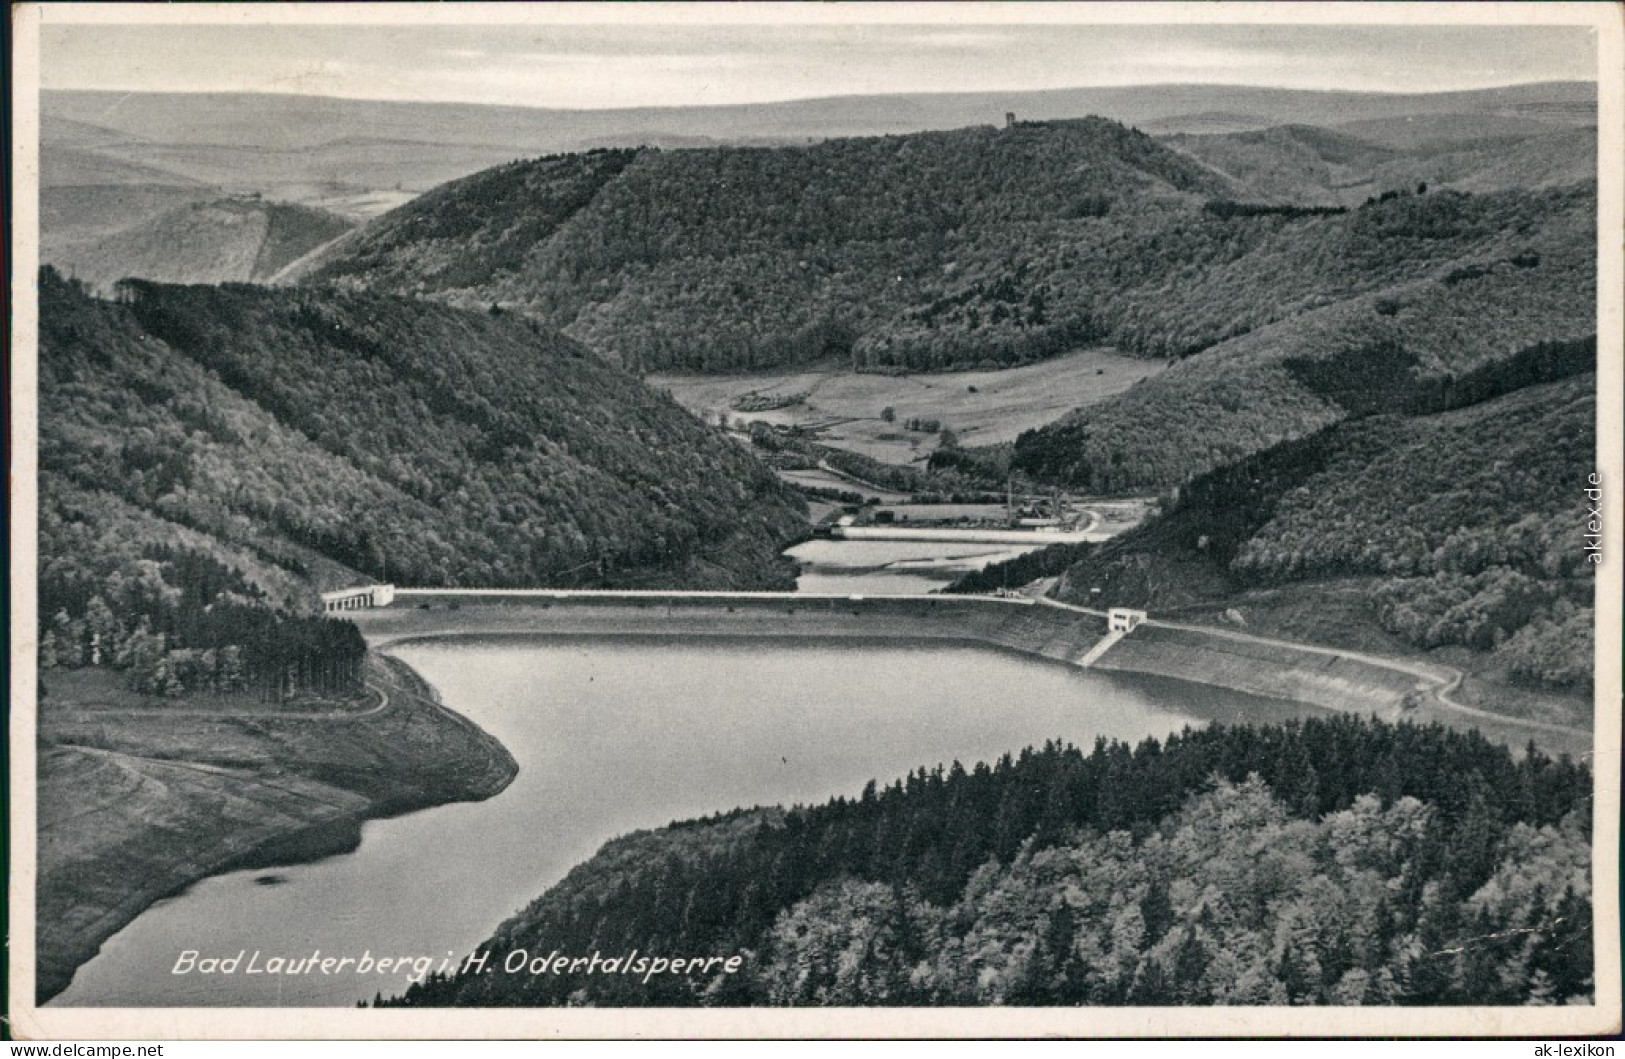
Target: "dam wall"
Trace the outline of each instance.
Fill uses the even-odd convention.
[[[1150,620],[1108,642],[1106,613],[1018,597],[924,595],[872,597],[778,593],[479,592],[418,590],[389,605],[346,613],[376,649],[407,640],[465,635],[628,636],[768,638],[957,643],[995,647],[1098,670],[1162,677],[1357,714],[1473,728],[1517,751],[1533,739],[1548,751],[1583,755],[1592,745],[1589,731],[1467,708],[1446,699],[1451,672],[1416,660],[1391,659]]]
[[[1391,713],[1420,680],[1412,671],[1337,654],[1146,623],[1108,644],[1105,617],[1017,598],[933,595],[868,597],[782,593],[504,593],[467,591],[404,593],[394,604],[352,615],[374,647],[405,639],[456,634],[633,635],[937,640],[986,644],[1071,664],[1085,662],[1101,670],[1166,677],[1346,711]]]
[[[629,635],[846,638],[850,639],[935,640],[989,644],[1061,661],[1074,662],[1105,636],[1105,620],[1020,599],[958,596],[814,596],[802,594],[635,595],[631,594],[511,595],[463,593],[431,596],[427,593],[398,599],[394,605],[349,614],[373,646],[422,637],[464,634]]]

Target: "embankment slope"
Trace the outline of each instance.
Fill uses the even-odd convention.
[[[364,821],[448,802],[486,799],[507,786],[518,766],[498,741],[438,703],[433,690],[399,661],[376,658],[369,666],[369,697],[352,711],[301,715],[270,710],[210,711],[177,706],[135,710],[45,701],[40,716],[36,999],[41,1003],[65,989],[77,967],[95,954],[103,942],[155,902],[207,876],[238,867],[299,862],[356,848]]]

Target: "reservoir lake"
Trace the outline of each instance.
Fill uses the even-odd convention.
[[[615,835],[742,806],[820,802],[836,794],[856,796],[870,778],[885,783],[919,766],[985,760],[1057,737],[1087,749],[1098,735],[1133,741],[1216,720],[1274,721],[1319,711],[1180,682],[1086,671],[991,648],[927,643],[639,638],[454,637],[390,647],[438,689],[445,702],[499,738],[520,763],[515,783],[486,802],[449,805],[366,824],[359,850],[310,864],[235,872],[203,880],[177,897],[158,903],[108,941],[52,1006],[343,1006],[405,989],[406,975],[172,974],[182,951],[229,957],[243,952],[301,960],[317,949],[324,956],[462,958],[512,915]]]
[[[216,875],[154,905],[109,940],[50,1006],[274,1007],[343,1006],[404,991],[413,972],[265,974],[272,958],[301,962],[311,956],[418,960],[411,967],[453,968],[514,914],[616,835],[744,806],[809,804],[859,793],[870,779],[885,784],[915,768],[984,761],[1056,738],[1088,749],[1099,736],[1133,742],[1216,721],[1267,723],[1324,711],[1184,682],[1082,669],[989,646],[925,641],[651,636],[490,635],[403,641],[386,648],[435,686],[445,704],[499,738],[520,764],[516,781],[491,800],[443,806],[365,824],[359,849],[312,863]],[[1013,550],[999,545],[822,541],[792,550],[803,564],[800,591],[922,592]],[[200,959],[242,957],[233,974],[173,973],[189,949]]]

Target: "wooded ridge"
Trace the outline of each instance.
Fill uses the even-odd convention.
[[[492,973],[438,974],[393,1002],[408,1006],[675,1005],[1478,1004],[1584,1002],[1590,996],[1589,769],[1533,751],[1520,760],[1476,734],[1343,717],[1264,727],[1209,727],[1131,746],[1099,740],[1089,753],[1055,742],[986,764],[918,769],[897,782],[806,809],[745,811],[618,838],[498,930],[479,949],[492,954]],[[503,973],[502,957],[520,948],[546,953],[744,954],[742,971],[705,977]]]
[[[178,287],[134,281],[122,284],[120,302],[101,301],[47,269],[41,274],[40,415],[40,615],[48,665],[89,663],[98,634],[103,665],[135,657],[119,651],[134,634],[168,636],[168,649],[248,648],[252,609],[297,616],[314,612],[316,590],[373,579],[423,585],[787,587],[794,572],[776,553],[804,529],[803,503],[749,454],[646,387],[533,322],[386,297],[250,287]],[[196,680],[236,685],[217,653]],[[168,674],[145,681],[162,691]]]

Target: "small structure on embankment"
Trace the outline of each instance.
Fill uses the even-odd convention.
[[[1127,633],[1146,620],[1147,615],[1146,611],[1124,608],[1111,608],[1108,612],[1108,631],[1115,633]]]
[[[389,606],[395,601],[395,587],[391,584],[374,584],[321,593],[321,598],[324,612],[331,612]]]

